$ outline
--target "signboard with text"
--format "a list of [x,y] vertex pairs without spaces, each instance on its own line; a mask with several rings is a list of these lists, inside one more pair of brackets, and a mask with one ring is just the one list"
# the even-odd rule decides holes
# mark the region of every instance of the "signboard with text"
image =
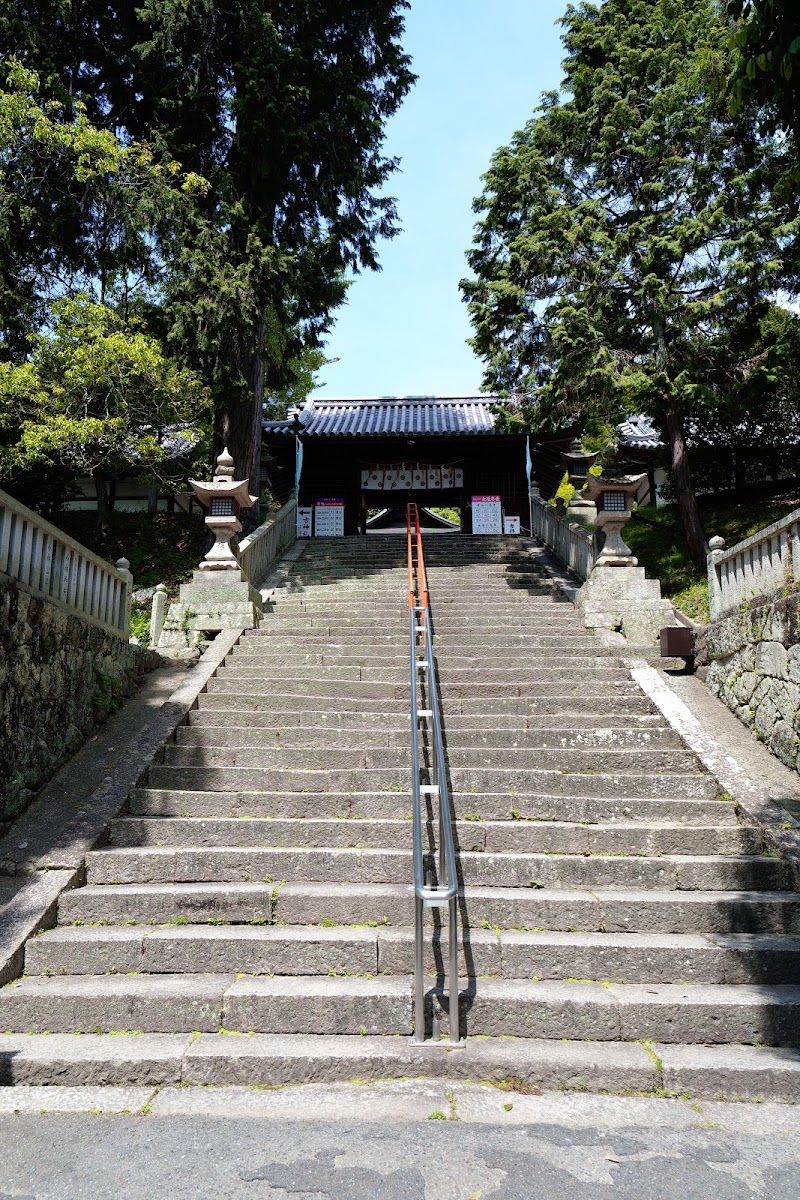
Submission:
[[316,499],[314,513],[314,533],[316,537],[344,537],[344,500],[339,498]]
[[500,495],[477,495],[472,497],[472,534],[503,534],[502,502]]
[[297,512],[297,538],[310,538],[312,535],[312,527],[313,509],[310,507],[298,507]]

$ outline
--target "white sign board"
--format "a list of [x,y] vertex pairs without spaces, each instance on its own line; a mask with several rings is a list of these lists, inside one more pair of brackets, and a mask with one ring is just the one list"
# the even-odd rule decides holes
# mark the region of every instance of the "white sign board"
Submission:
[[298,507],[297,512],[297,538],[310,538],[312,535],[312,525],[313,509],[310,507]]
[[503,532],[507,535],[520,535],[520,517],[516,516],[509,516],[504,518],[503,525]]
[[472,497],[472,534],[502,534],[503,530],[502,503],[500,495],[480,495]]
[[314,532],[316,537],[344,537],[344,501],[340,499],[318,499],[315,504],[314,521]]

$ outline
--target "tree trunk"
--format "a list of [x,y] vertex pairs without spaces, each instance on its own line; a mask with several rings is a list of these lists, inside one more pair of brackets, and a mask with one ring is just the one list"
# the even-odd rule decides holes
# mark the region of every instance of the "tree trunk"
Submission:
[[[246,399],[230,401],[217,407],[215,414],[214,445],[214,459],[226,446],[233,458],[236,479],[248,478],[250,495],[260,496],[260,487],[264,369],[261,350],[266,320],[262,320],[250,346],[243,349],[240,361],[251,360],[248,375],[249,394]],[[244,537],[259,525],[259,504],[242,511],[240,515]]]
[[692,561],[701,572],[706,570],[708,549],[697,505],[688,458],[683,421],[683,415],[679,410],[671,409],[667,415],[667,427],[671,456],[671,472],[678,508]]
[[108,532],[110,525],[111,507],[109,502],[108,481],[102,469],[96,468],[91,472],[96,492],[97,510],[97,526],[100,536],[104,537]]

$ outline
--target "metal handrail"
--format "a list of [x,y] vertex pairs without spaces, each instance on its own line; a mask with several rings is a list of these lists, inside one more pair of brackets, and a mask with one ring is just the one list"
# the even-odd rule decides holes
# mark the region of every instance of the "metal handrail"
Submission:
[[[425,1043],[424,909],[448,907],[448,941],[449,1041],[440,1044],[451,1047],[464,1045],[459,1033],[458,938],[457,906],[458,884],[452,823],[452,812],[447,779],[439,697],[435,673],[428,587],[417,504],[409,503],[407,509],[408,585],[410,648],[413,832],[413,859],[415,902],[415,958],[414,1043]],[[425,878],[422,827],[422,792],[438,803],[439,829],[439,882],[435,884]],[[421,721],[427,722],[432,735],[434,756],[430,771],[430,784],[422,785],[419,752],[419,729]],[[427,706],[421,709],[418,702],[420,686],[427,692]]]

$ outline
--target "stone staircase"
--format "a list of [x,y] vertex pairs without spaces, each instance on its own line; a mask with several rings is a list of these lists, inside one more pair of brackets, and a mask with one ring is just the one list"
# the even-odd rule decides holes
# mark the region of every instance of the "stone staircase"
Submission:
[[[798,1098],[800,1090],[800,903],[785,863],[764,853],[758,829],[742,824],[714,781],[650,705],[617,657],[586,629],[536,559],[512,539],[439,535],[425,539],[461,879],[461,1021],[465,1050],[411,1044],[413,956],[408,662],[405,540],[392,536],[309,542],[259,629],[243,636],[111,829],[109,843],[88,855],[86,885],[61,896],[57,926],[27,943],[25,976],[0,991],[0,1083],[276,1083],[434,1074],[597,1091]],[[444,1016],[440,910],[433,910],[426,954],[430,977],[428,1020]]]

